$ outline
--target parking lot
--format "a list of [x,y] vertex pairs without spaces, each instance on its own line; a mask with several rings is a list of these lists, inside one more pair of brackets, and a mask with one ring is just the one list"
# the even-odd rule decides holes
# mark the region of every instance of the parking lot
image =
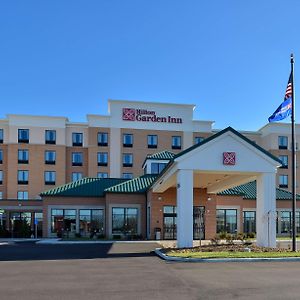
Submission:
[[1,299],[146,299],[300,299],[300,289],[299,285],[300,271],[300,263],[271,262],[251,263],[169,263],[161,260],[150,252],[158,245],[154,243],[138,243],[54,245],[39,245],[31,243],[20,243],[18,244],[0,246],[0,265],[2,272],[0,279],[0,291]]

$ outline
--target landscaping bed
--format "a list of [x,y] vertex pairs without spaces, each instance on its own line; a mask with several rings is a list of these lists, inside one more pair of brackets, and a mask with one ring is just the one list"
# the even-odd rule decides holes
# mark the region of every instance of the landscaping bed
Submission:
[[292,257],[300,257],[300,251],[294,252],[293,253],[290,249],[278,248],[259,247],[253,244],[249,245],[241,244],[223,244],[219,245],[207,245],[199,247],[188,248],[178,249],[171,248],[161,249],[163,253],[169,256],[187,258],[269,258]]

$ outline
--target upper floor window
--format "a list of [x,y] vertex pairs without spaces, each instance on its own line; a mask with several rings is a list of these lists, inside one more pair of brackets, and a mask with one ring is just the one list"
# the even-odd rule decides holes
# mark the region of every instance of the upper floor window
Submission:
[[3,182],[3,172],[4,171],[0,170],[0,184],[4,183]]
[[72,145],[75,146],[83,146],[83,133],[72,133]]
[[131,134],[123,134],[123,147],[132,147],[133,145],[133,135]]
[[29,171],[27,170],[18,170],[18,184],[28,184],[29,175]]
[[157,174],[161,173],[164,168],[165,168],[166,164],[167,163],[151,163],[151,174]]
[[45,164],[53,164],[53,166],[56,162],[56,151],[47,151],[49,150],[45,151]]
[[131,173],[123,173],[122,176],[124,179],[132,179],[133,178],[133,174]]
[[3,150],[0,149],[0,164],[4,163],[3,162]]
[[18,152],[18,163],[21,164],[28,164],[29,160],[29,150],[25,149],[19,149]]
[[82,166],[83,164],[83,156],[82,152],[73,152],[72,155],[72,165],[75,166]]
[[48,144],[56,144],[56,130],[46,130],[45,133],[45,143]]
[[172,136],[172,149],[181,149],[181,136]]
[[124,153],[123,156],[123,167],[132,167],[133,165],[133,154],[129,153]]
[[44,176],[45,184],[48,185],[55,185],[56,177],[56,172],[54,171],[46,171],[44,172]]
[[108,178],[108,173],[106,172],[98,172],[97,174],[97,178]]
[[148,135],[147,140],[148,144],[148,148],[157,148],[158,143],[158,139],[157,135]]
[[286,136],[279,136],[278,139],[278,145],[279,149],[288,149],[288,137]]
[[17,199],[20,200],[28,200],[28,191],[18,191],[17,194]]
[[18,142],[21,143],[29,143],[29,129],[18,129]]
[[106,152],[98,152],[97,155],[97,160],[98,166],[107,166],[108,164],[108,153]]
[[194,140],[195,144],[197,144],[201,143],[204,139],[204,137],[197,136],[197,138],[196,136]]
[[82,179],[83,175],[81,172],[73,172],[72,175],[72,181],[76,181]]
[[288,188],[288,175],[279,175],[279,187],[282,188]]
[[0,143],[3,143],[4,137],[4,130],[2,129],[0,129]]
[[102,132],[98,132],[98,137],[97,135],[98,142],[98,146],[108,146],[108,133]]
[[288,167],[288,156],[286,155],[279,155],[279,159],[281,160],[282,164],[281,168],[283,168],[287,169]]

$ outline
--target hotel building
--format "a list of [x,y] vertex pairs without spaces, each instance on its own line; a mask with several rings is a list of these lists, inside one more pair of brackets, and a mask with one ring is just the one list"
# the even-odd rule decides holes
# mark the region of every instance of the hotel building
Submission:
[[[267,215],[268,221],[276,225],[277,235],[290,235],[291,221],[291,149],[290,125],[283,123],[270,123],[256,131],[236,131],[231,128],[220,130],[213,129],[213,121],[193,120],[194,105],[115,100],[108,100],[108,115],[87,115],[87,121],[83,123],[70,122],[66,117],[19,115],[9,115],[0,121],[0,207],[1,235],[18,237],[36,233],[40,236],[51,237],[63,234],[89,235],[95,233],[109,238],[123,237],[129,234],[144,238],[154,238],[157,231],[162,238],[171,239],[177,238],[177,210],[180,181],[192,177],[192,223],[194,238],[212,238],[217,232],[226,231],[233,233],[244,232],[256,232],[257,218],[256,183],[262,174],[274,173],[274,183],[278,188],[276,192],[276,215]],[[191,167],[176,170],[176,176],[166,174],[173,168],[189,158],[192,152],[195,165],[203,159],[203,163],[195,169]],[[211,166],[217,161],[219,165],[212,170],[202,168],[206,162]],[[210,152],[197,158],[207,147],[211,148]],[[163,178],[166,186],[160,187],[159,178]],[[297,225],[300,231],[299,221],[300,214],[297,210]],[[300,131],[296,125],[297,145]],[[266,160],[270,164],[263,169]],[[258,195],[262,189],[258,186]],[[300,176],[298,168],[296,177]],[[226,137],[226,142],[220,141]],[[297,184],[297,193],[300,188]]]

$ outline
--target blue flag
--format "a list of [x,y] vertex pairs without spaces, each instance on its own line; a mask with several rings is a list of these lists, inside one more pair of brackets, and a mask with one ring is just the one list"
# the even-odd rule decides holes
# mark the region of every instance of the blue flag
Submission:
[[272,115],[268,118],[269,122],[274,122],[282,120],[291,115],[292,111],[292,73],[289,78],[284,100],[281,104]]

